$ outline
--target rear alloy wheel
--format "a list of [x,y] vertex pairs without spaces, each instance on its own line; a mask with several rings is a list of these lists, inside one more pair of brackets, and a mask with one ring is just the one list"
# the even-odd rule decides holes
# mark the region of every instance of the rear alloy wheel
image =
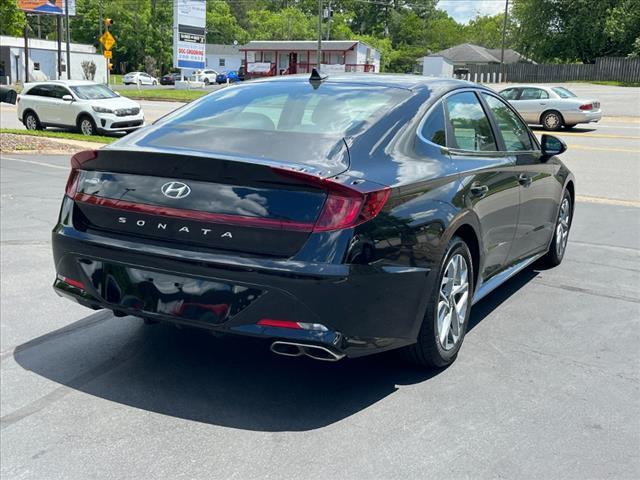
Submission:
[[27,130],[42,130],[43,128],[37,116],[34,112],[28,112],[24,117],[24,124]]
[[553,238],[547,253],[541,260],[543,264],[549,267],[555,267],[561,263],[565,253],[572,220],[572,204],[571,197],[568,191],[565,191],[561,202]]
[[84,135],[90,136],[96,134],[96,126],[93,120],[89,116],[85,116],[80,119],[78,126],[80,132]]
[[556,111],[551,111],[544,113],[541,119],[541,124],[545,130],[554,131],[559,130],[562,126],[564,122],[562,117],[560,113]]
[[443,367],[452,363],[455,359],[462,344],[466,331],[470,314],[473,291],[473,265],[468,247],[460,237],[454,237],[450,242],[439,273],[438,281],[431,295],[416,344],[407,347],[406,352],[413,362],[423,366]]

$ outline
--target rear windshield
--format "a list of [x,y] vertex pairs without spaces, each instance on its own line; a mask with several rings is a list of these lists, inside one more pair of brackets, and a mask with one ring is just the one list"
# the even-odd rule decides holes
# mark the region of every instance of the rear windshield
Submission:
[[564,88],[560,87],[553,87],[552,90],[558,95],[562,98],[569,98],[576,97],[576,95],[570,91]]
[[117,96],[112,90],[105,86],[100,84],[91,85],[75,86],[70,87],[73,91],[80,99],[87,100],[105,99],[117,97]]
[[308,83],[279,82],[275,83],[257,83],[233,87],[218,91],[162,120],[159,124],[163,127],[207,130],[217,134],[226,129],[315,134],[319,135],[344,136],[366,127],[409,96],[410,92],[401,89],[377,86],[340,84],[323,84],[315,89]]

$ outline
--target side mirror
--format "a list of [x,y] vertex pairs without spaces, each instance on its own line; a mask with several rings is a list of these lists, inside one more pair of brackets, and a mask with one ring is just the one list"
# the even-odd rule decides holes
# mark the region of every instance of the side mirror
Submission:
[[62,100],[71,102],[72,101],[74,100],[72,96],[68,94],[67,94],[62,97]]
[[8,88],[4,87],[0,87],[0,102],[4,103],[15,104],[16,104],[17,98],[17,93],[15,90]]
[[543,134],[541,139],[541,143],[542,151],[543,155],[548,157],[561,154],[567,150],[567,146],[564,141],[556,137],[551,135]]

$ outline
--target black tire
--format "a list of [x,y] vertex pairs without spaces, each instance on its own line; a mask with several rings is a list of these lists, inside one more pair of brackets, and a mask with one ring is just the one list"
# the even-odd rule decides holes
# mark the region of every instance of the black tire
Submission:
[[23,122],[27,130],[43,130],[44,128],[41,123],[36,113],[30,110],[24,114],[23,118]]
[[[413,363],[426,367],[445,367],[449,365],[455,360],[463,342],[468,325],[474,288],[474,274],[472,258],[468,246],[460,237],[455,237],[450,241],[439,268],[437,280],[431,293],[421,328],[416,343],[405,348],[404,353],[406,358]],[[461,324],[457,341],[452,348],[446,349],[440,340],[438,332],[438,311],[440,298],[440,292],[447,265],[459,253],[466,261],[468,282],[467,299],[464,317]]]
[[157,82],[155,81],[153,81],[152,85],[155,86],[157,86]]
[[81,116],[78,120],[77,129],[78,127],[79,132],[86,136],[90,136],[98,134],[97,127],[92,117],[86,114]]
[[564,120],[560,112],[553,110],[549,110],[551,111],[544,112],[541,118],[541,124],[544,129],[548,131],[556,131],[560,129],[564,124]]
[[[559,208],[553,237],[548,251],[540,260],[540,264],[545,267],[552,268],[559,265],[562,262],[566,249],[568,238],[573,217],[573,205],[571,196],[569,192],[565,189]],[[562,222],[564,214],[563,206],[568,213],[568,217]],[[563,235],[564,239],[558,242],[559,235]],[[562,223],[565,223],[562,229],[559,228]]]
[[210,83],[209,79],[207,78],[205,78],[203,82],[205,86],[208,86]]

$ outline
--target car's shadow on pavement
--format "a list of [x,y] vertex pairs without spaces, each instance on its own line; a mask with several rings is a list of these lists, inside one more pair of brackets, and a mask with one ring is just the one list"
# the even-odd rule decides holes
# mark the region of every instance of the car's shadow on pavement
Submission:
[[[167,324],[147,326],[135,318],[118,318],[102,310],[65,327],[32,340],[16,348],[14,354],[15,361],[24,368],[60,384],[81,392],[151,412],[222,426],[257,431],[304,431],[326,426],[355,414],[394,393],[400,385],[409,385],[427,381],[443,370],[425,370],[403,362],[396,353],[391,352],[358,359],[346,359],[337,363],[320,362],[309,359],[280,357],[269,352],[267,341],[232,336],[217,338],[202,330],[177,328]],[[474,327],[510,295],[536,275],[528,270],[475,306],[469,328]]]

